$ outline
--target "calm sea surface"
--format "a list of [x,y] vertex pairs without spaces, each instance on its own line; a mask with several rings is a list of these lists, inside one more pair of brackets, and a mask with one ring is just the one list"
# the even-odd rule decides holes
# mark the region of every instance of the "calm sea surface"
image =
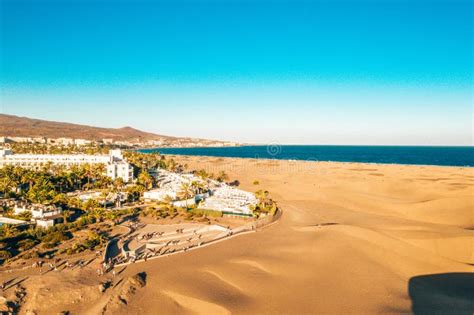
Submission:
[[402,164],[429,165],[452,166],[467,166],[474,167],[474,147],[445,147],[423,146],[332,146],[320,145],[304,146],[286,145],[282,146],[276,145],[270,145],[268,146],[248,146],[216,148],[166,148],[144,149],[139,152],[159,152],[164,154],[183,155],[224,157],[253,158],[320,161],[354,162],[371,163]]

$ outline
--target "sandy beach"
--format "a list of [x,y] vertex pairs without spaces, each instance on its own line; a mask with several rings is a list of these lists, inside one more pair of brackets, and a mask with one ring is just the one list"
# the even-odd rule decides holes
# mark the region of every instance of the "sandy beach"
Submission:
[[[53,272],[40,276],[28,270],[0,275],[1,279],[26,278],[22,283],[27,293],[21,312],[33,311],[37,314],[50,314],[68,310],[74,314],[177,314],[190,313],[213,314],[270,314],[349,313],[354,314],[427,312],[454,308],[460,312],[472,310],[474,259],[474,168],[358,164],[354,163],[302,162],[191,157],[174,157],[191,169],[206,169],[211,172],[226,171],[232,180],[238,180],[242,189],[252,191],[267,189],[284,211],[279,222],[257,232],[235,237],[201,249],[129,266],[114,278],[117,285],[101,294],[97,288],[99,281],[93,269]],[[141,272],[146,272],[146,286],[138,285],[132,276]]]

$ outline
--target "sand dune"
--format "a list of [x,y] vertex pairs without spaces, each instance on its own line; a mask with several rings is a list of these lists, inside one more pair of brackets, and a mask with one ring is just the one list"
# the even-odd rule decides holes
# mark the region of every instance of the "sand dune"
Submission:
[[[284,210],[283,216],[277,223],[258,232],[240,236],[194,251],[129,266],[122,275],[126,277],[143,271],[147,272],[147,285],[128,298],[127,303],[114,310],[115,314],[180,314],[185,313],[218,314],[270,314],[346,313],[350,314],[414,312],[438,309],[469,310],[469,298],[463,290],[449,288],[450,282],[466,285],[474,271],[474,233],[473,229],[474,193],[474,169],[438,167],[293,162],[195,158],[185,158],[188,166],[198,168],[206,167],[211,172],[224,170],[240,182],[243,189],[254,190],[263,188],[269,190]],[[97,279],[93,276],[81,275],[81,282],[74,273],[66,277],[31,277],[23,284],[31,294],[25,307],[46,313],[57,312],[62,302],[62,309],[85,314],[105,300],[96,290]],[[90,289],[89,305],[74,303],[71,295],[65,294],[62,299],[50,304],[43,302],[45,298],[59,296],[72,285],[86,298]],[[253,180],[259,180],[260,186],[253,185]],[[43,295],[48,287],[51,295]],[[42,294],[34,297],[34,289]],[[452,183],[460,184],[452,190]]]
[[231,314],[230,311],[218,305],[188,296],[182,295],[175,292],[164,291],[165,294],[184,307],[192,313],[203,314],[211,314],[222,315]]

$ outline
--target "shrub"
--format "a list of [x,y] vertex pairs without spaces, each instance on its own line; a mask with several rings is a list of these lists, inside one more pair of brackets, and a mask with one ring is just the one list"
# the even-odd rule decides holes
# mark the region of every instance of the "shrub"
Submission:
[[194,209],[189,212],[191,212],[196,215],[201,216],[219,217],[223,217],[223,213],[219,211],[212,210],[206,209]]
[[25,253],[22,257],[22,258],[27,259],[38,258],[39,256],[38,252],[36,251],[32,251]]
[[25,239],[18,242],[18,248],[23,251],[25,251],[34,247],[37,243],[35,240],[31,239]]
[[41,241],[44,243],[50,243],[54,246],[63,241],[71,238],[71,234],[69,232],[57,231],[47,233],[43,238],[42,236]]
[[93,249],[100,246],[106,242],[107,240],[105,236],[91,231],[88,236],[88,237],[83,244],[83,246],[87,249]]
[[23,211],[25,212],[22,212],[16,216],[15,216],[17,219],[26,221],[30,221],[32,217],[32,213],[27,211]]
[[7,250],[0,250],[0,259],[2,260],[6,260],[11,258],[12,256],[12,254]]
[[260,183],[258,180],[254,180],[253,183],[253,185],[259,185]]
[[68,248],[66,251],[67,254],[70,255],[77,253],[79,253],[85,250],[86,249],[84,245],[78,243],[74,243],[71,247],[72,248]]

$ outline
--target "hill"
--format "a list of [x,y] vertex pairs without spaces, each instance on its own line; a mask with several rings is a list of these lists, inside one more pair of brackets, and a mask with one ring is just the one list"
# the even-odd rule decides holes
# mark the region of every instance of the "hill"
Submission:
[[106,128],[68,123],[43,120],[4,114],[0,114],[0,136],[19,137],[35,137],[58,138],[62,137],[67,138],[84,139],[91,140],[112,139],[116,141],[122,141],[145,142],[151,140],[163,141],[169,144],[183,144],[191,142],[201,142],[207,145],[219,144],[223,142],[209,140],[182,138],[154,134],[152,133],[141,131],[131,127],[115,128]]

